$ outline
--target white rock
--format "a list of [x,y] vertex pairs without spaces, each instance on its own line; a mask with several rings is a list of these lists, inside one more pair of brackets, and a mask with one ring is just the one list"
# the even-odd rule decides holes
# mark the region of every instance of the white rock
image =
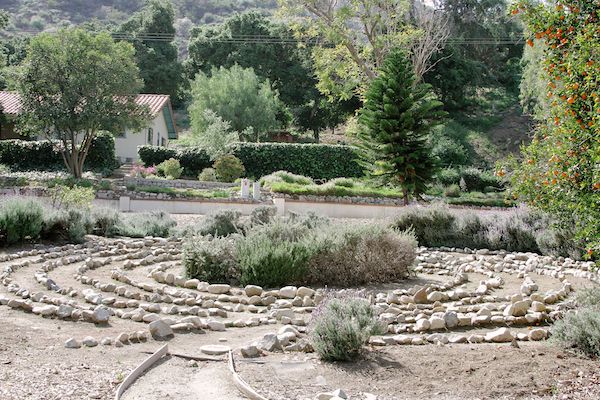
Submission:
[[296,287],[292,286],[288,286],[281,288],[278,293],[279,297],[287,299],[292,299],[296,297],[298,289]]
[[513,340],[513,336],[508,328],[500,328],[496,330],[488,333],[487,333],[485,337],[485,340],[489,342],[499,343],[510,342]]
[[219,321],[214,320],[210,320],[207,324],[209,329],[215,331],[225,331],[226,329],[225,324]]
[[200,347],[200,351],[206,354],[211,355],[220,355],[228,353],[231,349],[229,346],[219,345],[206,345]]
[[245,295],[248,297],[256,296],[260,296],[262,294],[263,290],[260,286],[252,285],[247,285],[244,289]]
[[226,284],[212,284],[207,287],[207,291],[212,294],[225,294],[230,292],[231,286]]
[[252,358],[260,356],[260,351],[257,346],[253,345],[248,345],[241,348],[240,347],[240,351],[243,357],[248,358]]

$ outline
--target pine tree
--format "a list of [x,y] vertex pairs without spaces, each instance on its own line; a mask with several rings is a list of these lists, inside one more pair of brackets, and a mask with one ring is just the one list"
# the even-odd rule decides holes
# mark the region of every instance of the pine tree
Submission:
[[443,104],[436,99],[432,93],[430,85],[416,82],[409,60],[401,51],[393,51],[386,59],[378,77],[372,82],[366,94],[366,100],[360,115],[361,133],[359,132],[361,161],[372,178],[381,178],[385,183],[399,186],[403,189],[405,203],[408,204],[409,196],[422,194],[438,168],[437,162],[432,155],[428,140],[431,130],[443,120],[445,113],[442,109]]

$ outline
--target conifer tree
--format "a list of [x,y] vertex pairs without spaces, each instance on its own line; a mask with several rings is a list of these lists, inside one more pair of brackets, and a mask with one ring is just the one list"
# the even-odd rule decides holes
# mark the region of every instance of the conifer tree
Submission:
[[445,116],[441,102],[434,98],[430,85],[416,82],[409,60],[403,52],[396,50],[388,56],[377,78],[373,80],[366,94],[366,100],[360,116],[360,122],[363,129],[359,133],[362,163],[373,178],[380,178],[386,183],[399,186],[403,189],[405,205],[409,203],[409,197],[412,193],[417,196],[425,191],[427,185],[431,180],[438,167],[437,163],[432,154],[428,139],[432,128],[440,123]]

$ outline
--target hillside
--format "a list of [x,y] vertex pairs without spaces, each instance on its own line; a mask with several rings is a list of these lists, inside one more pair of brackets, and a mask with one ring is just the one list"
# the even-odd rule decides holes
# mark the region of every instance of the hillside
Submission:
[[[82,23],[95,20],[103,24],[118,24],[124,21],[134,12],[140,9],[145,0],[0,0],[0,8],[11,12],[11,25],[9,32],[19,33],[27,31],[37,31],[49,29],[53,27]],[[177,18],[181,21],[190,21],[195,24],[200,23],[211,23],[220,21],[223,17],[232,13],[254,9],[265,10],[273,10],[276,6],[276,0],[172,0],[177,13]]]

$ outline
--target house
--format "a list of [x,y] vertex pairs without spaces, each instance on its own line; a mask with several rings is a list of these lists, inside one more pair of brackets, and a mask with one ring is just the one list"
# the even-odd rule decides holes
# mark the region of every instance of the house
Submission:
[[[178,138],[174,115],[170,100],[170,96],[157,94],[141,94],[136,97],[136,102],[141,105],[146,105],[150,109],[152,118],[147,128],[139,132],[135,132],[127,130],[115,135],[115,153],[121,162],[130,163],[138,160],[137,147],[143,145],[150,145],[166,147],[170,141]],[[15,117],[21,112],[21,104],[18,92],[0,91],[0,104],[3,116],[0,120],[0,140],[21,138],[15,130]]]

